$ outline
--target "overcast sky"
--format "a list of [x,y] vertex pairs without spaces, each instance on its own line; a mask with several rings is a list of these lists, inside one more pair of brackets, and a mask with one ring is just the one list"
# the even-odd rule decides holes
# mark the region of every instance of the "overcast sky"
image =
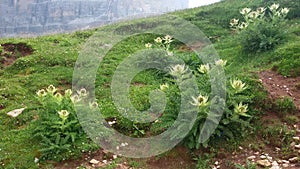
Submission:
[[189,7],[191,8],[200,6],[209,4],[214,3],[219,1],[221,0],[189,0]]

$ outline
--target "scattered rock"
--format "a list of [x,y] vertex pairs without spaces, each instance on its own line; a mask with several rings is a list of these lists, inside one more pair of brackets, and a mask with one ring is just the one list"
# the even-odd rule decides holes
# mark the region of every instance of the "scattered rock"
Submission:
[[7,113],[7,115],[8,115],[14,118],[19,116],[25,109],[26,108],[23,108],[19,109],[13,110]]
[[294,158],[290,158],[289,161],[289,162],[294,163],[298,161],[298,157],[292,157]]
[[283,164],[282,166],[285,168],[289,167],[289,164]]
[[290,162],[286,160],[282,160],[283,163],[287,164],[291,163]]
[[98,164],[100,161],[93,159],[90,161],[90,164]]
[[300,144],[298,145],[294,145],[295,148],[300,149]]
[[258,159],[257,164],[263,167],[270,167],[272,165],[269,161],[265,159],[266,160],[259,160]]
[[264,155],[261,155],[260,158],[262,159],[266,159],[268,157]]
[[251,160],[253,160],[257,157],[255,156],[250,156],[246,159]]
[[293,137],[294,140],[299,141],[300,139],[300,137]]

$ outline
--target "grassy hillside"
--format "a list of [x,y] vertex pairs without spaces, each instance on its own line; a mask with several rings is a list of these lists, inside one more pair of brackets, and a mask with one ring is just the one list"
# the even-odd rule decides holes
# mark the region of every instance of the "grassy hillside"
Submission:
[[[179,16],[197,26],[210,39],[219,55],[222,59],[227,60],[226,75],[228,79],[237,77],[248,83],[247,96],[252,98],[249,106],[251,110],[250,114],[254,116],[251,120],[251,127],[246,130],[251,130],[257,127],[255,122],[259,121],[261,115],[269,105],[265,105],[266,96],[262,89],[256,73],[263,70],[272,69],[285,76],[300,77],[300,1],[278,0],[274,1],[264,0],[225,0],[219,3],[208,6],[175,12],[171,15]],[[167,16],[154,17],[123,22],[102,27],[97,29],[70,33],[28,38],[0,39],[0,43],[3,47],[7,44],[17,44],[24,43],[34,51],[27,56],[22,57],[22,52],[15,48],[9,53],[2,53],[0,57],[7,56],[16,57],[15,63],[8,65],[0,64],[0,129],[1,133],[0,142],[0,168],[46,168],[52,166],[53,161],[44,161],[39,167],[34,161],[35,157],[41,157],[39,140],[32,137],[32,131],[36,126],[35,121],[39,118],[39,114],[42,109],[36,95],[37,91],[50,85],[55,85],[60,93],[72,87],[73,70],[77,59],[80,53],[85,46],[85,42],[98,31],[99,35],[114,31],[116,35],[125,34],[133,30],[137,30],[150,26],[157,27],[162,30],[157,23],[159,17],[161,22],[171,25],[167,28],[171,33],[174,26]],[[246,7],[253,8],[271,5],[275,2],[290,9],[288,16],[288,38],[273,49],[266,52],[247,53],[243,51],[238,36],[229,28],[229,23],[232,18],[240,17],[239,10]],[[102,61],[97,72],[96,87],[96,96],[101,111],[107,119],[119,116],[116,107],[112,104],[111,91],[111,80],[118,64],[130,54],[145,48],[145,44],[154,40],[159,35],[151,34],[131,36],[114,46]],[[134,106],[139,110],[146,110],[151,106],[148,97],[150,91],[159,88],[160,84],[166,82],[166,78],[156,71],[144,71],[134,78],[130,90],[130,98]],[[144,136],[144,132],[156,133],[156,129],[148,125],[133,124],[127,120],[121,120],[117,127],[121,132],[138,137]],[[178,55],[183,58],[189,58],[196,55],[191,51],[182,50],[183,44],[176,40],[171,46]],[[9,117],[6,113],[12,110],[25,107],[25,111],[16,118]],[[210,146],[216,146],[229,143],[222,139],[211,142]],[[101,39],[101,45],[111,45],[109,37]],[[80,150],[67,157],[75,158],[81,155]],[[82,146],[77,149],[96,150],[95,146],[89,147]],[[90,139],[84,138],[84,142],[90,143]],[[231,140],[229,142],[240,142]],[[8,51],[4,48],[3,52]],[[178,90],[175,86],[174,91]]]

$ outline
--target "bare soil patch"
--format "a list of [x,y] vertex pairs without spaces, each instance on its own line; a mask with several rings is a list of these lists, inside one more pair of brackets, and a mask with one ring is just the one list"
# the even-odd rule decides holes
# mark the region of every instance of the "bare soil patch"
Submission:
[[300,90],[299,86],[300,82],[300,77],[290,78],[280,75],[276,72],[269,70],[268,71],[264,71],[259,73],[259,76],[263,84],[266,88],[268,90],[269,96],[273,99],[277,99],[283,97],[290,97],[292,98],[297,109],[300,110]]
[[0,53],[0,65],[3,65],[1,66],[6,67],[14,63],[15,60],[21,57],[24,57],[32,54],[34,50],[33,50],[31,46],[30,46],[25,43],[19,43],[15,44],[11,43],[6,43],[1,45],[3,48],[5,50]]

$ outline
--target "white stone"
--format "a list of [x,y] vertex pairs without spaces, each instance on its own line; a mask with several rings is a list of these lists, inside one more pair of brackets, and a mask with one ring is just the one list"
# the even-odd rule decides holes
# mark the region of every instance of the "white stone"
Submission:
[[264,155],[261,155],[260,158],[262,159],[266,159],[268,157]]
[[294,140],[299,141],[300,139],[299,137],[293,137]]
[[100,162],[97,160],[93,159],[89,162],[92,164],[98,164]]
[[292,157],[294,158],[290,158],[289,161],[289,162],[294,163],[298,161],[298,157]]
[[246,159],[251,160],[252,160],[256,158],[256,156],[250,156]]
[[9,112],[6,114],[14,118],[19,116],[21,113],[22,115],[22,113],[25,109],[26,108],[22,108],[20,109],[16,109]]
[[300,149],[300,145],[295,145],[294,147],[298,149]]
[[266,160],[259,160],[258,159],[257,164],[263,167],[270,167],[272,165],[269,161],[265,159]]
[[283,164],[282,166],[285,168],[289,167],[289,164]]
[[283,163],[287,164],[291,163],[290,162],[286,160],[282,160]]

